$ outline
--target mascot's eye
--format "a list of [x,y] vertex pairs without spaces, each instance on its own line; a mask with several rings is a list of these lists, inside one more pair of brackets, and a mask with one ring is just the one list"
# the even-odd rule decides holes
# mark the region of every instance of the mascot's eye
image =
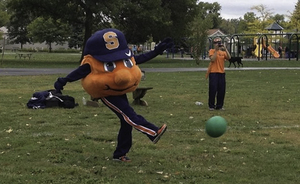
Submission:
[[116,68],[116,64],[113,62],[107,62],[109,63],[105,63],[104,66],[104,70],[110,72],[111,72]]
[[129,68],[132,68],[133,66],[133,61],[132,63],[131,59],[126,59],[124,60],[123,61],[125,66]]

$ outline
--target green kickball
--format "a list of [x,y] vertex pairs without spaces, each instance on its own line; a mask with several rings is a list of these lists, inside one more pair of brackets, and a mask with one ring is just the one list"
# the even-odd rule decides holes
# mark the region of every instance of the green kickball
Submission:
[[214,116],[207,120],[205,128],[207,134],[212,137],[216,138],[221,136],[226,132],[227,128],[227,123],[225,119],[223,117],[219,116]]

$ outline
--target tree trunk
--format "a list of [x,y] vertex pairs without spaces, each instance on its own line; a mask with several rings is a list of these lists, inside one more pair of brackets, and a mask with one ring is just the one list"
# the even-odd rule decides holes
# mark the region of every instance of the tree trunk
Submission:
[[51,42],[49,44],[48,42],[49,49],[50,54],[52,51],[52,46]]
[[85,31],[83,44],[82,53],[80,61],[80,64],[84,56],[84,51],[87,40],[89,39],[92,34],[92,30],[93,18],[93,14],[90,8],[87,7],[86,10],[85,26]]

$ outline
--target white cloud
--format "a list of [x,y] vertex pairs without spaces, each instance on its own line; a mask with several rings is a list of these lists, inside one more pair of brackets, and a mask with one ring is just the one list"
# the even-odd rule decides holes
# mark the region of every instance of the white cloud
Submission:
[[222,8],[220,12],[222,17],[226,19],[238,18],[241,17],[243,18],[244,14],[248,12],[253,12],[257,15],[259,15],[259,13],[254,10],[251,10],[251,7],[262,4],[266,6],[268,10],[269,10],[275,14],[273,15],[278,14],[289,15],[295,10],[295,6],[297,2],[297,0],[285,0],[287,1],[281,0],[233,0],[227,1],[229,0],[205,0],[202,2],[208,2],[210,3],[217,2],[221,5],[221,9]]

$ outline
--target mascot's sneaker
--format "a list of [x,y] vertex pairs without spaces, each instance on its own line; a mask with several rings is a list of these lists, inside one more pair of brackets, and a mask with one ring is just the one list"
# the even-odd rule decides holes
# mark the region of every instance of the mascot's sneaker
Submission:
[[157,134],[154,138],[152,142],[155,144],[158,142],[161,137],[165,132],[167,128],[167,126],[165,123],[164,126],[163,124],[157,132]]
[[118,158],[113,158],[114,161],[127,162],[131,162],[130,158],[126,156],[122,156]]

